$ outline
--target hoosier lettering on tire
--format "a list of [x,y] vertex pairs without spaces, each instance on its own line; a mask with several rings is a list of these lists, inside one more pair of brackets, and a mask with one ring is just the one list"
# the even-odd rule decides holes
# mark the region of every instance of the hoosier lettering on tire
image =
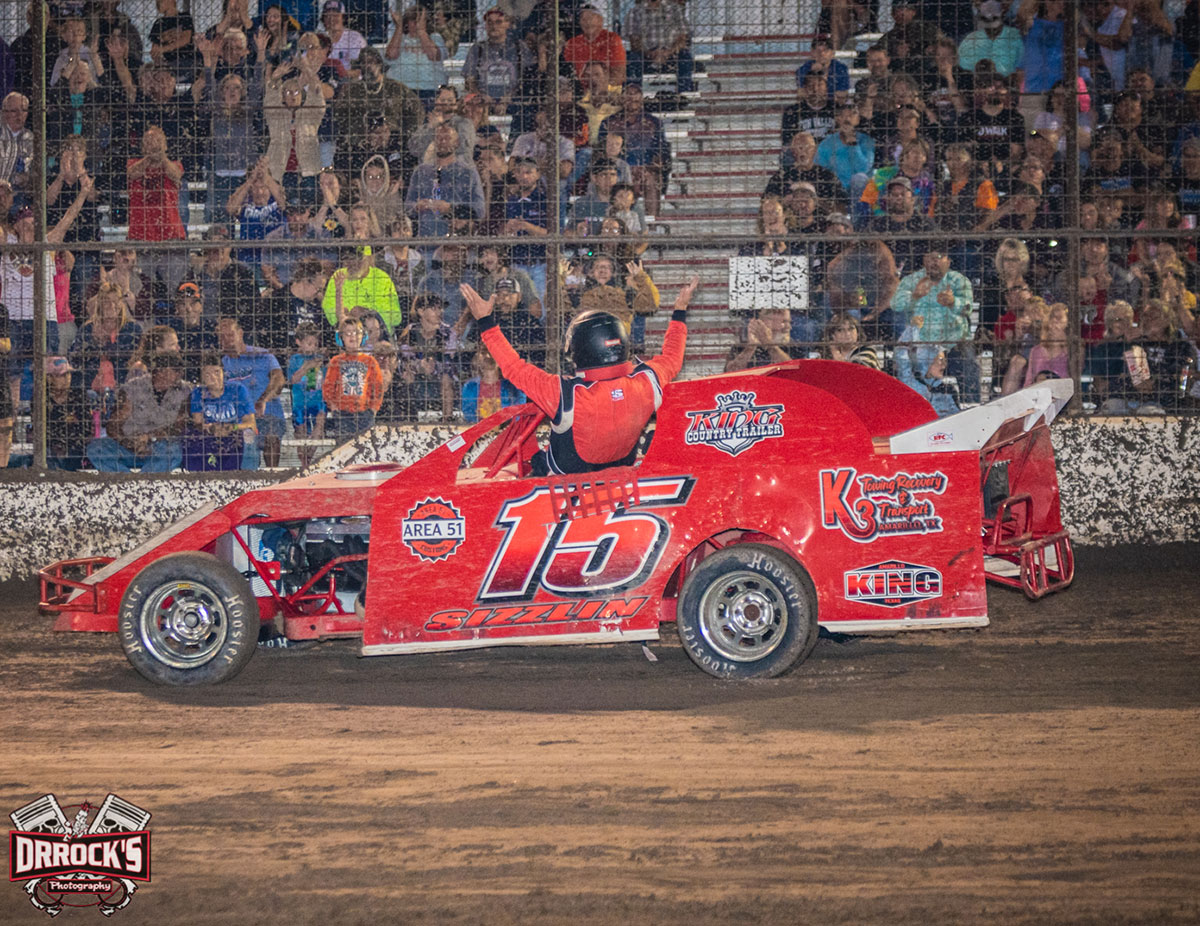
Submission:
[[677,629],[688,655],[701,669],[719,678],[738,679],[780,676],[809,655],[818,640],[817,609],[812,582],[803,568],[777,549],[759,544],[738,544],[709,556],[689,575],[682,590],[677,615]]
[[134,578],[121,602],[117,628],[126,656],[137,671],[149,680],[168,685],[185,686],[221,683],[237,675],[254,654],[260,625],[257,604],[245,579],[235,569],[208,553],[185,552],[168,555],[148,565]]

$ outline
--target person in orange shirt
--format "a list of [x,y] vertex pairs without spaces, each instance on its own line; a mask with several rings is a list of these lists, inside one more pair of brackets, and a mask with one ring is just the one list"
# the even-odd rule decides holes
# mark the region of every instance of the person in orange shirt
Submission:
[[626,54],[621,38],[615,33],[604,28],[604,16],[595,6],[586,5],[581,8],[579,16],[581,32],[566,43],[563,52],[564,59],[574,67],[577,78],[581,79],[584,67],[589,61],[601,61],[608,70],[610,86],[621,86],[625,83]]
[[375,358],[360,350],[363,337],[363,327],[360,319],[348,315],[339,323],[338,331],[344,350],[330,359],[322,389],[325,404],[334,414],[334,437],[339,441],[345,441],[371,428],[383,397],[383,374]]
[[533,475],[591,472],[613,466],[633,465],[641,432],[662,401],[662,389],[678,375],[683,362],[687,331],[686,312],[699,280],[694,275],[683,287],[675,300],[673,314],[665,335],[662,354],[645,361],[630,358],[629,332],[617,317],[604,311],[584,312],[574,318],[565,335],[568,355],[576,367],[575,376],[560,376],[546,372],[520,358],[507,341],[493,314],[495,294],[485,301],[470,285],[459,286],[472,316],[477,320],[481,340],[499,365],[502,375],[550,418],[551,432],[548,447],[533,458]]

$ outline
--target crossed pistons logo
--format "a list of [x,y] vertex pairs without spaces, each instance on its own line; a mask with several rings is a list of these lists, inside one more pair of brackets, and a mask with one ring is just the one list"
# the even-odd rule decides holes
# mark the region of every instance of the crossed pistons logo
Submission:
[[66,907],[98,906],[102,915],[109,916],[128,905],[140,881],[150,882],[150,832],[145,828],[152,814],[110,792],[98,809],[88,803],[66,806],[76,811],[70,820],[53,794],[47,794],[9,814],[18,829],[9,831],[10,881],[24,881],[24,889],[35,907],[54,917]]

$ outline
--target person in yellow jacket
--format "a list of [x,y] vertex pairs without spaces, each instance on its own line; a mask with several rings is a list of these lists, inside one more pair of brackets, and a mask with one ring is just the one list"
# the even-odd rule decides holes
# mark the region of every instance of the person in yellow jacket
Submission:
[[336,327],[358,305],[378,312],[390,332],[402,324],[402,313],[396,289],[389,275],[373,265],[372,250],[368,245],[348,249],[342,260],[343,265],[333,273],[327,285],[322,305],[325,315],[331,326]]

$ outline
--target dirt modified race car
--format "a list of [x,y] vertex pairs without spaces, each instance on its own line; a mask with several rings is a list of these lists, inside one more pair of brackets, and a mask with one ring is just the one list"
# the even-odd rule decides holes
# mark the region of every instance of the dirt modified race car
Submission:
[[692,661],[722,679],[777,676],[806,659],[823,629],[845,633],[984,626],[988,623],[985,579],[991,578],[1037,597],[1070,583],[1074,569],[1070,541],[1061,524],[1058,487],[1048,425],[1072,394],[1070,381],[1050,381],[944,419],[900,381],[861,366],[827,361],[793,362],[669,385],[638,463],[577,476],[534,477],[530,470],[544,416],[531,404],[504,409],[409,465],[382,463],[299,477],[247,493],[222,507],[201,509],[120,558],[93,557],[56,563],[42,570],[42,607],[60,612],[55,629],[116,632],[132,666],[152,681],[175,685],[215,683],[235,676],[254,654],[262,625],[292,640],[356,637],[364,655],[391,655],[506,645],[586,644],[657,639],[662,625],[673,622]]

